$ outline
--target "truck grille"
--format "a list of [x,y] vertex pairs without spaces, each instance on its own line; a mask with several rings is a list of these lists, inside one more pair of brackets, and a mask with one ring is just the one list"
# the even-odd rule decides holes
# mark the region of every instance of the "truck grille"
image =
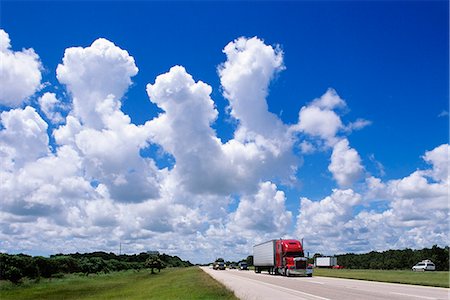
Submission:
[[306,269],[306,261],[296,261],[295,263],[296,269]]

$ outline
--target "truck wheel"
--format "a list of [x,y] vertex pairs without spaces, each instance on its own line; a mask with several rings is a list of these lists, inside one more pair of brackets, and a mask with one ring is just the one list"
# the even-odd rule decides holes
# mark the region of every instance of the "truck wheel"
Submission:
[[312,277],[312,274],[309,274],[306,276],[311,277]]

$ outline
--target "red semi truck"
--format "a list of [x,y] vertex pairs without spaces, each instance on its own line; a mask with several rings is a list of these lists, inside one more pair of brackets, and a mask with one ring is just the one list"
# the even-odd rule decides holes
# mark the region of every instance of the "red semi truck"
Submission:
[[267,271],[271,274],[279,274],[287,276],[293,275],[312,276],[313,271],[311,267],[308,266],[307,259],[304,255],[303,247],[300,241],[292,239],[281,239],[277,240],[272,240],[253,246],[253,255],[255,271],[256,273],[260,273],[262,271]]

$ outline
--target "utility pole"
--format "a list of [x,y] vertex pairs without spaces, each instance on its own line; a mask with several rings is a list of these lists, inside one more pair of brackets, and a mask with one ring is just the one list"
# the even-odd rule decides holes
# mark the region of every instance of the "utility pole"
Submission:
[[121,254],[121,243],[120,241],[119,252],[119,257]]

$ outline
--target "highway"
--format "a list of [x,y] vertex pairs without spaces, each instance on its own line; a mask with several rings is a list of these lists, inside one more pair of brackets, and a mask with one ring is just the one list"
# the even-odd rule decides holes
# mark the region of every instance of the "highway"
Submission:
[[368,281],[322,277],[286,277],[270,275],[266,273],[257,274],[252,271],[226,270],[214,270],[204,266],[202,269],[235,293],[237,297],[243,300],[286,299],[331,300],[360,299],[368,300],[377,299],[409,300],[414,299],[418,300],[423,299],[442,299],[446,300],[450,299],[449,295],[450,289],[400,284],[374,282]]

